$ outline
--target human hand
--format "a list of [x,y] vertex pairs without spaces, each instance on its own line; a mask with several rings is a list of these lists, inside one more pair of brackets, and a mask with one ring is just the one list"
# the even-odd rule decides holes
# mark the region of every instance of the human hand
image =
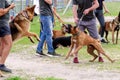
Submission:
[[13,3],[11,3],[10,7],[12,10],[15,6],[15,4]]
[[84,15],[88,14],[90,10],[89,9],[85,9],[83,13]]
[[105,13],[110,13],[108,9],[107,10],[106,8]]
[[77,18],[74,18],[75,25],[76,24],[78,24],[79,20],[80,19],[76,17]]

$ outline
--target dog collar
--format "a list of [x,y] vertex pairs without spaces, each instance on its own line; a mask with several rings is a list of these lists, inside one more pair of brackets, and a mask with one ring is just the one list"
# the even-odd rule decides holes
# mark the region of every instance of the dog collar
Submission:
[[78,36],[80,33],[80,31],[76,32],[78,33],[73,34],[73,36]]
[[29,20],[29,15],[28,17],[27,11],[23,11],[22,15]]

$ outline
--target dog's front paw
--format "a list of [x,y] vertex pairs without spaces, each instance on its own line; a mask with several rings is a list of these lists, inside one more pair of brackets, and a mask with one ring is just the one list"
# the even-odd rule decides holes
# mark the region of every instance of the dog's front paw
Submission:
[[89,62],[93,62],[93,60],[89,60]]
[[114,63],[115,61],[116,60],[112,60],[111,63]]
[[37,41],[41,41],[41,39],[39,38],[37,38]]

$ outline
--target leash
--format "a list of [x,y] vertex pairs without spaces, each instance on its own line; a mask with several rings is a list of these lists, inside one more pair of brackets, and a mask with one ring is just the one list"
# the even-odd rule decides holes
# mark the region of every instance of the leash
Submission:
[[82,20],[85,15],[83,13],[81,17],[76,25],[78,28],[78,25]]
[[79,20],[79,22],[82,21],[83,17],[86,15],[84,13]]

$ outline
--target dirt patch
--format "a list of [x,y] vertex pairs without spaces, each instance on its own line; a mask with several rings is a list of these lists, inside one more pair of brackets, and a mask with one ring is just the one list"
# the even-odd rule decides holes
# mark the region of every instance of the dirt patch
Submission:
[[[115,17],[110,16],[106,16],[105,19],[105,21],[112,21]],[[74,22],[74,18],[68,18],[63,20],[68,23],[71,22],[73,23]],[[97,24],[100,24],[98,22],[97,20]]]
[[[10,76],[18,76],[29,77],[29,80],[35,80],[36,77],[49,77],[54,76],[52,77],[60,78],[64,80],[120,80],[120,75],[119,77],[120,72],[119,71],[103,70],[98,69],[98,65],[96,68],[96,64],[100,65],[98,64],[100,63],[91,63],[87,61],[82,61],[78,64],[76,64],[72,63],[72,59],[66,60],[65,62],[64,57],[65,56],[61,57],[54,58],[46,57],[42,57],[36,56],[35,50],[35,47],[33,47],[34,49],[31,49],[29,48],[17,53],[14,53],[10,54],[6,62],[7,66],[11,68],[13,72],[13,73],[6,74],[5,73],[6,77],[0,79],[4,80],[6,78]],[[110,64],[112,63],[108,63],[106,64]],[[107,63],[102,63],[105,64]]]

